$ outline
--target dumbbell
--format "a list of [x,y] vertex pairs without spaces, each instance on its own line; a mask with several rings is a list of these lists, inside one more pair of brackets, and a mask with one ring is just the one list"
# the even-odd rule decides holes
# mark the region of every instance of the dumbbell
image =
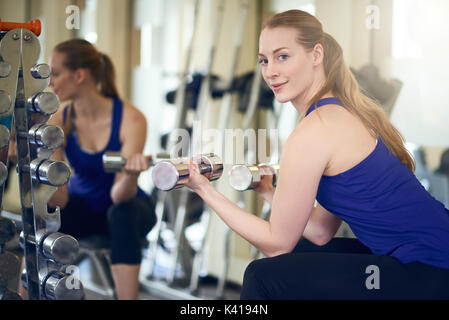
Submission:
[[[70,264],[74,262],[77,258],[79,254],[79,244],[77,240],[73,237],[69,235],[63,234],[58,232],[54,232],[43,236],[39,243],[37,244],[34,236],[29,235],[27,241],[37,246],[42,254],[47,258],[55,261],[61,264]],[[24,249],[25,241],[23,231],[22,231],[19,238],[20,246]]]
[[23,300],[22,297],[18,294],[14,292],[12,292],[6,289],[0,289],[0,300]]
[[16,226],[14,221],[3,217],[0,217],[0,245],[3,245],[13,239],[16,233]]
[[[53,300],[80,300],[84,299],[84,288],[80,280],[73,276],[59,271],[53,271],[47,275],[47,276],[43,281],[43,292],[46,299]],[[26,268],[22,272],[21,277],[22,283],[25,290],[28,290],[27,283],[27,279]],[[76,280],[76,285],[72,284]]]
[[[185,158],[178,158],[174,159],[164,160],[157,163],[154,167],[152,173],[153,184],[160,190],[167,191],[183,187],[187,182],[189,178],[189,171],[188,164],[185,163]],[[212,153],[199,155],[195,156],[191,159],[198,164],[200,172],[203,175],[211,181],[217,180],[221,177],[223,170],[223,164],[221,158]]]
[[[122,154],[121,152],[109,151],[104,153],[102,159],[103,163],[104,171],[108,173],[117,173],[123,171],[124,168],[126,163],[126,159]],[[169,158],[169,156],[165,154],[161,153],[157,154],[157,158]],[[154,164],[154,160],[150,158],[149,163],[149,167],[153,166]]]
[[273,186],[276,186],[277,179],[279,172],[279,164],[274,164],[270,165],[264,164],[260,164],[258,165],[249,166],[243,165],[237,165],[233,166],[229,172],[229,183],[235,190],[240,191],[251,190],[256,188],[260,182],[263,176],[268,175],[273,175]]
[[21,168],[25,172],[29,172],[32,178],[44,184],[54,186],[60,186],[65,185],[69,181],[71,173],[69,167],[64,162],[60,161],[55,161],[42,158],[37,158],[32,160],[29,166],[25,165]]

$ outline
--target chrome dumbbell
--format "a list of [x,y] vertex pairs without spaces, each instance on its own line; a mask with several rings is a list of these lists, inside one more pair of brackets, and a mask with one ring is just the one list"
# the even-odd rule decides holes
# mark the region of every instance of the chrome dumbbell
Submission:
[[81,281],[80,281],[72,276],[61,272],[51,272],[44,282],[44,292],[47,299],[56,300],[82,300],[84,297],[84,290]]
[[33,126],[33,127],[29,129],[28,133],[19,133],[19,135],[27,136],[29,142],[41,147],[48,149],[54,149],[58,147],[63,143],[64,139],[64,133],[62,129],[57,126],[45,124],[37,124]]
[[22,300],[22,297],[18,294],[14,292],[12,292],[6,289],[0,289],[0,301],[3,300]]
[[[166,160],[157,163],[154,167],[152,173],[153,184],[160,190],[167,191],[183,187],[188,180],[189,176],[189,170],[188,166],[185,162],[185,158],[178,158],[174,159]],[[217,180],[221,177],[223,170],[223,164],[221,158],[212,153],[195,156],[191,159],[199,165],[200,173],[207,177],[211,181]]]
[[[44,279],[43,283],[43,287],[45,298],[51,300],[80,300],[84,299],[84,289],[81,281],[73,276],[62,272],[57,271],[53,271]],[[27,276],[26,270],[24,269],[21,275],[21,279],[25,290],[28,290],[26,278]]]
[[52,115],[58,110],[59,106],[59,99],[53,93],[47,92],[39,92],[28,100],[28,102],[31,107],[31,111],[37,112],[46,115]]
[[[10,132],[8,128],[4,125],[0,124],[0,149],[7,146],[9,144]],[[3,184],[6,180],[7,179],[8,171],[6,164],[4,162],[0,161],[0,185],[4,185]]]
[[[104,153],[102,158],[104,171],[108,173],[117,173],[123,171],[124,168],[126,163],[126,159],[122,154],[121,152],[117,152],[109,151]],[[154,165],[154,160],[153,162],[152,156],[147,156],[149,163],[148,161],[149,167],[150,167]],[[168,158],[166,155],[162,154],[158,154],[156,158]]]
[[16,233],[16,226],[14,221],[3,217],[0,217],[0,245],[6,244],[8,242],[13,239]]
[[[28,237],[27,241],[37,246],[39,249],[42,255],[49,259],[51,259],[58,263],[63,264],[70,264],[74,262],[77,258],[79,254],[79,244],[77,240],[73,237],[69,235],[64,234],[57,232],[53,232],[43,236],[38,244],[33,236]],[[22,248],[24,248],[25,242],[24,236],[23,232],[21,232],[19,240]]]
[[23,166],[23,171],[29,171],[32,178],[40,182],[41,183],[53,186],[60,186],[64,185],[69,181],[71,173],[69,168],[64,162],[60,161],[55,161],[41,158],[36,158],[31,162],[29,166]]
[[277,179],[279,172],[279,164],[268,165],[264,164],[259,165],[248,166],[244,165],[237,165],[233,166],[229,172],[229,183],[235,190],[240,191],[251,190],[256,188],[260,182],[263,176],[268,175],[273,175],[273,186],[276,186]]

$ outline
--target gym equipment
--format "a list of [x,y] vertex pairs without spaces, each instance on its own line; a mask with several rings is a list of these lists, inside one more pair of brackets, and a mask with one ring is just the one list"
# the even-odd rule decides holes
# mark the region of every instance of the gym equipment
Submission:
[[[153,183],[159,190],[168,191],[183,187],[188,180],[189,176],[189,169],[184,158],[176,158],[178,159],[163,160],[155,165],[152,172]],[[221,158],[212,153],[192,157],[193,161],[197,163],[201,174],[206,176],[211,182],[221,177],[223,170],[223,164]]]
[[360,70],[350,69],[365,94],[379,103],[386,112],[389,117],[391,114],[402,87],[402,82],[397,79],[387,79],[380,77],[378,68],[372,64],[364,65]]
[[[405,145],[408,151],[410,152],[414,159],[416,168],[414,173],[417,178],[425,189],[436,199],[444,204],[445,207],[449,209],[449,176],[441,170],[437,170],[436,172],[432,172],[428,167],[426,161],[425,154],[423,148],[411,142],[407,142]],[[443,162],[440,166],[444,166]]]
[[[121,152],[112,151],[104,152],[102,159],[103,163],[104,171],[110,173],[117,173],[122,171],[125,166],[126,162],[126,158],[122,154]],[[169,159],[170,155],[163,153],[158,153],[156,156],[157,159]],[[147,156],[149,165],[149,167],[155,166],[155,161],[151,156]]]
[[[184,233],[187,213],[191,191],[185,188],[168,192],[158,191],[156,206],[157,223],[153,229],[147,257],[149,264],[147,281],[143,283],[151,290],[156,290],[172,297],[185,297],[186,294],[170,287],[176,286],[175,279],[176,270],[179,265],[178,261],[181,256],[181,267],[185,275],[189,274],[192,263],[190,254],[185,253],[190,249]],[[178,87],[175,94],[168,93],[167,99],[175,99],[177,110],[175,124],[175,129],[189,129],[185,119],[189,109],[195,110],[194,120],[198,120],[204,116],[210,97],[223,94],[215,86],[217,80],[211,73],[213,63],[215,56],[215,50],[221,28],[225,2],[221,1],[215,2],[216,15],[214,21],[214,27],[212,31],[207,55],[205,59],[205,68],[202,73],[192,77],[187,76],[190,72],[193,59],[193,44],[197,36],[199,7],[203,2],[199,0],[194,1],[194,31],[187,47],[185,63],[181,69]],[[161,232],[169,223],[173,223],[174,249],[170,251],[170,264],[164,285],[157,281],[154,272],[155,263],[158,244],[162,239]],[[166,151],[172,154],[172,150],[175,142],[170,140],[166,146]],[[192,269],[191,282],[197,281],[200,274],[194,274]],[[174,155],[181,157],[186,155],[189,150],[184,145],[182,154]],[[165,214],[169,220],[166,226],[162,225]],[[165,190],[171,186],[162,186]],[[202,259],[194,258],[194,262]],[[200,252],[195,252],[196,258]],[[188,295],[191,300],[194,296]],[[175,182],[172,186],[177,187]]]
[[[9,144],[13,121],[17,151],[17,171],[19,178],[23,230],[20,239],[21,245],[24,251],[25,267],[22,277],[23,286],[28,290],[28,296],[30,300],[65,299],[83,299],[84,293],[82,283],[68,271],[68,264],[72,263],[78,254],[79,245],[75,238],[57,232],[60,227],[60,209],[56,208],[54,212],[48,212],[47,203],[59,187],[67,183],[70,177],[70,168],[63,162],[49,160],[54,151],[63,141],[63,131],[59,128],[46,124],[51,115],[57,111],[59,104],[57,97],[49,92],[42,92],[49,84],[50,67],[45,64],[36,64],[40,51],[40,45],[37,37],[40,33],[40,23],[37,19],[24,25],[0,21],[0,104],[0,207],[7,173]],[[3,251],[3,245],[14,232],[12,226],[2,220],[0,231],[1,262],[0,267],[2,277],[6,273],[9,279],[8,270],[18,271],[19,261],[17,267],[12,266],[13,258],[5,259],[7,253]],[[0,281],[0,292],[2,297],[18,298],[5,290],[4,283]]]
[[229,172],[229,183],[235,190],[240,191],[251,190],[257,188],[258,183],[260,182],[263,176],[268,175],[273,175],[273,186],[276,186],[276,183],[279,171],[279,164],[270,165],[260,164],[252,166],[241,165],[237,165],[233,166]]

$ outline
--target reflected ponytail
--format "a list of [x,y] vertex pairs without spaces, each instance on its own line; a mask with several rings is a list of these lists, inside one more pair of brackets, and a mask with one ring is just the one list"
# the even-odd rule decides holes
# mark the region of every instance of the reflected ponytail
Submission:
[[[113,64],[110,58],[105,54],[100,52],[89,42],[83,39],[71,39],[58,44],[54,49],[55,52],[63,53],[65,55],[64,66],[73,71],[82,68],[89,70],[96,83],[101,94],[107,97],[119,97],[118,91],[115,82],[115,72]],[[63,130],[66,137],[72,129],[72,120],[74,112],[72,104],[70,105],[64,123]]]

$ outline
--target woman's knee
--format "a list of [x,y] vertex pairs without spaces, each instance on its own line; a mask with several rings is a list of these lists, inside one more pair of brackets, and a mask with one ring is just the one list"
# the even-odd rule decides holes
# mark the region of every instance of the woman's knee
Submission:
[[262,258],[264,259],[255,260],[250,263],[245,270],[240,298],[243,300],[247,300],[268,299],[268,294],[265,287],[264,282],[269,276],[270,273],[267,273],[267,258]]

